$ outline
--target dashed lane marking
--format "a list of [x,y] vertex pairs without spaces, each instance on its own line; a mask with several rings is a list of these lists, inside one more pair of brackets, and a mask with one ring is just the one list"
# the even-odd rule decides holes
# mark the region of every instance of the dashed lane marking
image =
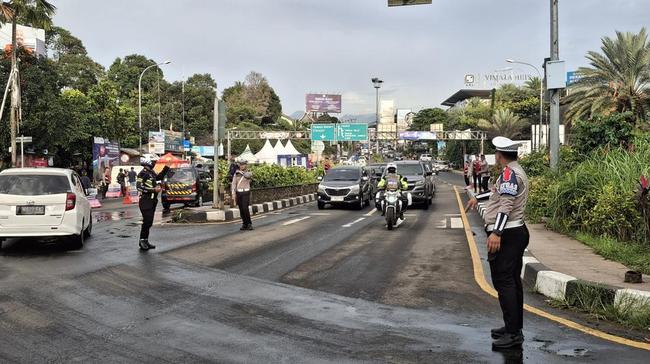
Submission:
[[331,216],[331,214],[329,213],[311,213],[308,215],[313,216]]
[[290,220],[282,224],[282,226],[286,226],[305,220],[311,218],[311,216],[307,216],[303,217]]
[[356,220],[344,225],[341,226],[343,227],[350,227],[355,224],[364,220],[366,219],[364,218],[360,218]]
[[[650,343],[646,343],[628,339],[603,332],[555,315],[538,308],[525,304],[523,308],[527,311],[589,335],[620,344],[650,351]],[[474,237],[457,187],[454,187],[458,204],[463,222],[472,260],[475,281],[483,291],[496,298],[498,294],[485,278],[482,265]]]
[[366,216],[371,216],[377,212],[378,210],[375,208],[372,209],[372,210],[365,214],[363,215]]

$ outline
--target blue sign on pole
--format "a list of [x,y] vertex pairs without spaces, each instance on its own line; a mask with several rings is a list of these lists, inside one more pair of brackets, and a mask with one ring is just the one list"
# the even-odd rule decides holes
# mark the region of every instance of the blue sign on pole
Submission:
[[184,140],[183,145],[185,150],[190,150],[191,146],[190,140]]
[[335,137],[335,128],[334,124],[312,124],[311,129],[311,141],[334,141]]
[[368,128],[367,124],[353,123],[342,123],[340,124],[312,124],[311,131],[311,141],[368,141]]
[[578,71],[570,71],[566,73],[566,86],[569,86],[574,83],[578,81],[582,77],[576,72]]

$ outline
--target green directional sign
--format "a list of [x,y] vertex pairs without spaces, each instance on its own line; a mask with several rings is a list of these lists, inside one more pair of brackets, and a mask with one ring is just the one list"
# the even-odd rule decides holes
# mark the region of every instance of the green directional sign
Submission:
[[311,141],[335,141],[335,124],[312,124],[311,129]]
[[340,124],[312,124],[311,131],[311,141],[368,141],[368,128],[367,124],[351,123],[342,123]]
[[339,124],[337,130],[337,140],[342,141],[368,141],[368,128],[367,124],[359,124],[355,123],[353,124]]

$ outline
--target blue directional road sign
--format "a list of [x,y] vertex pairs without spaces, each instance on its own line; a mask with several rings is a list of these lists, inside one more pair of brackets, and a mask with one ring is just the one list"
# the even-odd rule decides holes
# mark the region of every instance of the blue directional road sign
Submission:
[[337,133],[337,140],[342,141],[368,141],[368,128],[367,124],[351,123],[343,124],[338,124]]
[[312,124],[311,129],[311,141],[335,141],[335,124]]
[[367,124],[351,123],[342,123],[340,124],[312,124],[311,131],[311,141],[368,141],[368,128]]

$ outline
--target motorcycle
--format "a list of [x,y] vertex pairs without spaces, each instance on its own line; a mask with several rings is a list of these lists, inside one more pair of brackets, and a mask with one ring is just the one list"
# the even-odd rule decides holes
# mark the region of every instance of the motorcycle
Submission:
[[402,202],[401,193],[396,190],[392,191],[386,191],[384,195],[383,207],[387,226],[388,230],[392,230],[397,225],[397,221],[401,213],[402,209]]

